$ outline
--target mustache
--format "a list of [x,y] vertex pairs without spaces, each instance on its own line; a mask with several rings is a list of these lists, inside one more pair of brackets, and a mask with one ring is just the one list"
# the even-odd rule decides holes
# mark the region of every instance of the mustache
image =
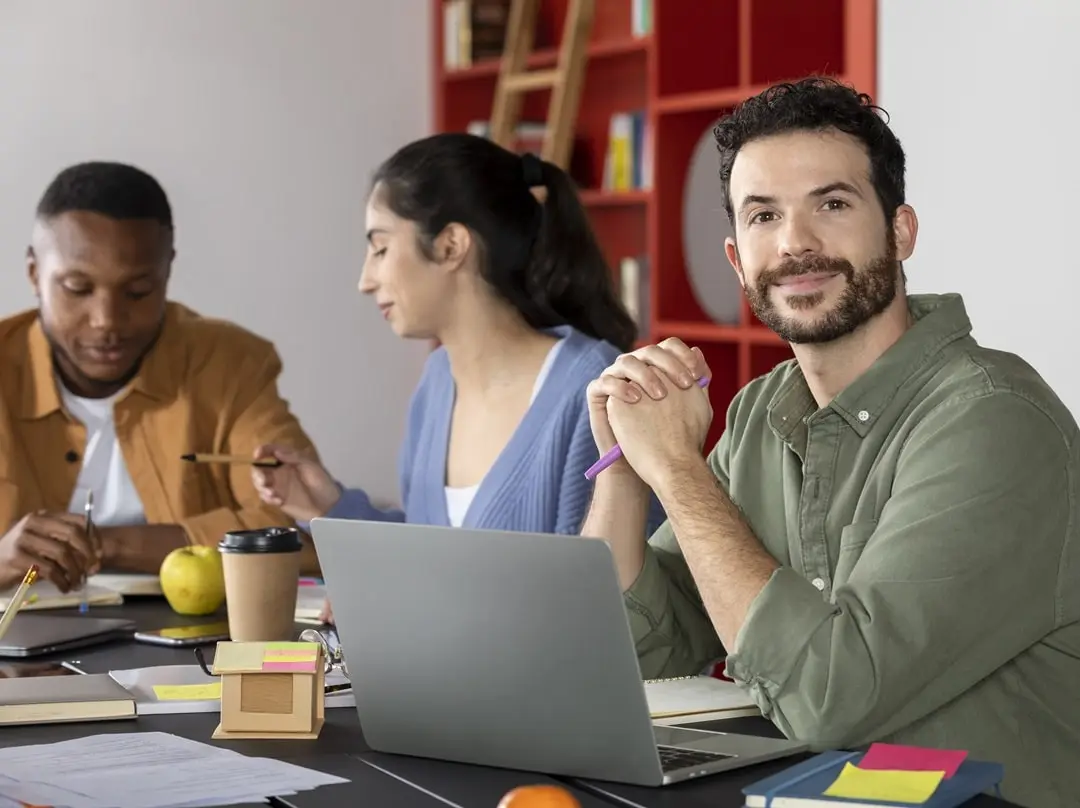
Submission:
[[758,285],[759,290],[765,290],[770,286],[785,280],[805,275],[820,274],[842,274],[850,283],[855,273],[855,269],[851,262],[845,259],[819,255],[811,255],[801,258],[788,258],[776,267],[766,270],[759,276]]

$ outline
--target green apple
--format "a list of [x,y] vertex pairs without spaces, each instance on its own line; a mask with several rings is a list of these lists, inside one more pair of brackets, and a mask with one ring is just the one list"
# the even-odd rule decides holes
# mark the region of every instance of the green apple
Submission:
[[188,546],[173,550],[164,559],[159,571],[159,575],[162,591],[172,609],[180,615],[208,615],[218,610],[225,601],[225,588],[222,562],[217,548],[208,546]]

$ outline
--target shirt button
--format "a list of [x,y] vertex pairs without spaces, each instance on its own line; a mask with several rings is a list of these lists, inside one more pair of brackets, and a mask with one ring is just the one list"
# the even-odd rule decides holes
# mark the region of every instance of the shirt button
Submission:
[[825,586],[825,582],[822,578],[818,577],[818,578],[813,579],[812,583],[819,591],[823,590]]
[[857,413],[857,417],[859,421],[864,422],[868,421],[871,415],[865,410],[861,410]]

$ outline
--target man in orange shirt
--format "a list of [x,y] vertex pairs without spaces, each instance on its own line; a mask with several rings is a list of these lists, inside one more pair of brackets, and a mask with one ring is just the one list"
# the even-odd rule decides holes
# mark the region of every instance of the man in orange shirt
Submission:
[[[100,569],[153,573],[171,550],[189,543],[215,545],[227,530],[291,524],[285,514],[260,502],[247,467],[183,463],[183,454],[207,452],[250,456],[261,443],[284,443],[315,453],[312,444],[276,388],[282,364],[272,344],[234,324],[202,317],[166,297],[174,251],[172,213],[166,194],[156,180],[134,166],[92,161],[67,168],[53,180],[39,204],[26,266],[40,306],[0,322],[0,532],[0,589],[13,585],[33,563],[64,592],[77,587],[84,575]],[[93,492],[95,530],[86,536],[81,513],[89,492]],[[308,543],[303,568],[317,570],[313,549]]]

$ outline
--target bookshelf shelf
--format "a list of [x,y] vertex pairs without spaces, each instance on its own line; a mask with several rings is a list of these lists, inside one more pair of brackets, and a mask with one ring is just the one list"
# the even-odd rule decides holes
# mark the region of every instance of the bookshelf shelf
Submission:
[[[593,42],[587,50],[589,60],[627,56],[645,57],[651,45],[651,37],[626,37],[607,41]],[[444,78],[448,82],[466,81],[472,79],[498,76],[502,60],[498,58],[486,58],[466,67],[456,68],[446,71]],[[558,48],[547,48],[533,52],[527,62],[529,69],[541,69],[555,66],[558,58]]]
[[634,189],[622,191],[601,189],[584,189],[579,192],[579,196],[583,204],[589,207],[634,206],[647,204],[652,197],[652,192],[648,189]]
[[[641,345],[675,336],[701,347],[715,374],[710,389],[715,415],[707,448],[719,437],[729,399],[745,384],[791,356],[790,347],[756,320],[742,296],[733,322],[715,322],[697,296],[689,268],[683,230],[688,167],[702,137],[724,113],[772,83],[817,73],[837,76],[872,96],[876,90],[877,0],[598,0],[589,44],[586,77],[575,129],[574,155],[570,167],[591,221],[631,309],[638,311]],[[459,68],[446,64],[443,4],[456,0],[433,0],[434,116],[436,131],[461,131],[490,117],[500,58],[487,58]],[[568,0],[542,0],[535,51],[528,64],[537,69],[555,66]],[[613,187],[607,165],[614,132],[630,132],[633,176]],[[523,107],[522,121],[542,121],[546,115],[548,92],[528,95]],[[717,232],[722,234],[728,223],[716,199]],[[520,150],[539,150],[538,140],[519,137]],[[648,24],[641,27],[638,6],[649,7]],[[636,291],[626,283],[631,276],[639,280]],[[474,6],[501,0],[470,0]],[[613,126],[617,116],[624,129]]]
[[688,321],[676,321],[657,321],[653,323],[657,331],[666,336],[676,337],[685,341],[695,341],[702,340],[716,342],[744,343],[755,345],[786,348],[788,346],[775,333],[762,326],[747,328],[736,325],[729,325]]
[[767,85],[743,87],[738,86],[658,97],[655,104],[655,111],[661,115],[709,111],[733,107],[745,98],[752,96],[765,89]]

